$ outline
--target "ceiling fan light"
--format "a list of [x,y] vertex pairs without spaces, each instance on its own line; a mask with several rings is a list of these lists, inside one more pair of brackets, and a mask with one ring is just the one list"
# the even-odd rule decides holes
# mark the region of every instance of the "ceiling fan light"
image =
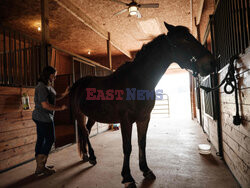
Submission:
[[136,6],[132,6],[130,7],[129,8],[129,13],[131,16],[136,15],[137,15],[137,11],[138,11]]

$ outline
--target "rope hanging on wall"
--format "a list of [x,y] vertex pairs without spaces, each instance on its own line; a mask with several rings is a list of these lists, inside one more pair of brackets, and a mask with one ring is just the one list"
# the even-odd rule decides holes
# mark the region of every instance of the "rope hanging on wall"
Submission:
[[213,88],[211,88],[199,85],[201,86],[199,87],[207,92],[209,92],[214,91],[218,89],[225,83],[226,83],[224,87],[224,92],[227,94],[232,94],[234,91],[235,93],[235,98],[236,110],[236,114],[237,115],[233,116],[233,121],[234,125],[240,125],[242,122],[242,118],[239,114],[238,94],[237,88],[237,84],[235,76],[235,72],[237,61],[239,57],[238,56],[234,56],[230,58],[230,63],[229,65],[227,75],[226,73],[225,77],[219,85]]

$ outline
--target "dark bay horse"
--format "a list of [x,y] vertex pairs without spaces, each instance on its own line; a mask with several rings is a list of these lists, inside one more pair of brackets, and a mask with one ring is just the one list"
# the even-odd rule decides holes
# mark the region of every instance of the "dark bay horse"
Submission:
[[[147,44],[143,46],[141,50],[137,53],[133,62],[128,62],[118,68],[115,72],[108,76],[102,77],[89,76],[80,79],[71,87],[70,94],[71,106],[77,121],[79,146],[80,152],[84,160],[88,159],[91,164],[96,165],[96,158],[88,136],[95,122],[108,123],[120,123],[122,136],[124,159],[123,166],[121,174],[123,178],[122,182],[128,187],[136,187],[133,177],[131,176],[129,164],[131,151],[131,140],[132,124],[136,121],[138,134],[139,156],[139,166],[145,178],[152,179],[156,178],[154,174],[147,165],[145,150],[146,144],[146,135],[151,112],[155,103],[155,87],[166,70],[172,62],[176,62],[181,67],[192,71],[195,76],[199,73],[200,75],[205,76],[214,71],[215,67],[215,60],[211,53],[207,50],[191,35],[186,27],[170,25],[164,22],[165,26],[169,31],[167,35],[163,34],[157,37]],[[151,95],[153,91],[153,96],[147,98],[142,96],[144,91],[147,95],[147,90]],[[88,119],[87,124],[85,125],[83,115],[87,115]],[[135,98],[130,96],[135,93]],[[88,155],[87,152],[87,144],[88,146]],[[104,94],[108,95],[105,98]]]

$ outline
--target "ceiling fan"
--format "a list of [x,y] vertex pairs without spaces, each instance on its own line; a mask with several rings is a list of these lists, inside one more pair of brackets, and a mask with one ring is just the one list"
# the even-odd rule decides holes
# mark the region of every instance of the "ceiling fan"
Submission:
[[131,0],[133,1],[129,3],[125,3],[121,1],[117,0],[112,0],[110,1],[114,1],[114,2],[122,4],[127,6],[128,7],[114,14],[115,15],[119,15],[128,11],[129,12],[129,16],[138,16],[136,17],[141,18],[141,15],[139,11],[139,8],[157,8],[159,7],[159,3],[142,4],[137,3],[135,0]]

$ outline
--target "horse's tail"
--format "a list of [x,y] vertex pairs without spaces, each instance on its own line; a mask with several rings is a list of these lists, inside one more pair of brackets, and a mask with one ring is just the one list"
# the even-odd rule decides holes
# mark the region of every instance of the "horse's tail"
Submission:
[[90,81],[91,77],[85,77],[78,80],[74,83],[70,89],[69,93],[70,107],[71,116],[73,120],[77,119],[77,126],[78,144],[78,148],[80,155],[83,159],[85,158],[87,153],[86,148],[87,142],[88,132],[86,128],[85,117],[83,113],[82,113],[80,109],[81,101],[84,100],[84,93],[86,88]]
[[77,125],[78,141],[78,150],[81,158],[83,159],[87,159],[87,149],[86,145],[87,146],[88,130],[86,129],[85,120],[85,116],[81,114],[79,114],[79,117],[77,114]]
[[86,76],[88,77],[84,77],[78,80],[73,84],[69,90],[69,93],[70,109],[72,119],[76,119],[75,113],[76,114],[79,110],[80,112],[80,107],[81,101],[85,100],[84,98],[84,94],[85,90],[87,87],[92,77],[90,76]]

